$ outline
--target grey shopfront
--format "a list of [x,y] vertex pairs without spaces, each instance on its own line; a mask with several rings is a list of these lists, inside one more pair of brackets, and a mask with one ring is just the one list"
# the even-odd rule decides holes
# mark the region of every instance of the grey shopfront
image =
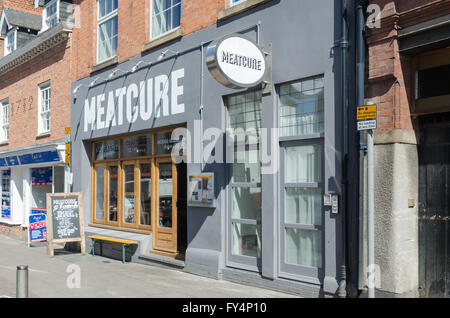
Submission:
[[[73,191],[82,193],[87,235],[100,233],[139,240],[139,245],[132,260],[151,259],[155,254],[163,258],[183,259],[183,270],[200,275],[246,283],[313,296],[334,295],[338,291],[344,259],[342,197],[343,170],[342,165],[343,133],[341,90],[341,56],[339,47],[341,18],[341,1],[273,1],[162,46],[73,83],[71,121]],[[207,70],[204,54],[212,40],[234,33],[242,34],[257,43],[270,58],[270,83],[246,89],[232,89],[218,83]],[[207,207],[188,205],[188,176],[210,173],[214,176],[214,205]],[[172,132],[178,128],[186,128],[189,133],[184,142],[186,164],[173,164],[170,155],[174,145]],[[254,129],[256,135],[237,144],[228,143],[235,129]],[[339,212],[335,213],[323,203],[325,194],[337,194],[340,199]],[[233,163],[236,158],[247,158],[246,162]]]

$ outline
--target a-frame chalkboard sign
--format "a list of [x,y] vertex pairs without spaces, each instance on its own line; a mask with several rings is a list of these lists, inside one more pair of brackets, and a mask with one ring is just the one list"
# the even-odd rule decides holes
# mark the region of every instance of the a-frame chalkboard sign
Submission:
[[85,255],[85,246],[84,227],[82,201],[81,193],[60,193],[52,194],[48,193],[46,198],[47,208],[47,254],[52,257],[54,256],[54,243],[80,242],[81,248],[81,253]]

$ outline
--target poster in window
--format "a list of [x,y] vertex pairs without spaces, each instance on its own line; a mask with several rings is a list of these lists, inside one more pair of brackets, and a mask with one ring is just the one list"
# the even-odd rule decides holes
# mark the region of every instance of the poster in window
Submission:
[[216,207],[216,202],[214,194],[214,173],[203,173],[201,174],[193,175],[189,175],[188,178],[189,189],[188,194],[188,206],[205,207]]
[[41,168],[36,168],[32,169],[32,184],[33,186],[40,185],[52,185],[52,167],[45,167]]

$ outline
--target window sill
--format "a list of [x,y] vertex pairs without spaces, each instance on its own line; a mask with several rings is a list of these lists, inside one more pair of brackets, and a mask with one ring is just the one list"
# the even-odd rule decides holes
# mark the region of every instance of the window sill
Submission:
[[4,142],[0,142],[0,146],[4,146],[9,145],[9,141],[2,141]]
[[168,42],[181,37],[183,36],[184,31],[185,30],[181,27],[163,36],[150,41],[142,45],[142,53]]
[[109,67],[113,65],[118,64],[119,60],[118,56],[116,54],[116,56],[110,59],[95,65],[91,67],[91,71],[89,72],[93,73],[97,72],[101,70]]
[[37,135],[36,138],[37,139],[45,138],[50,136],[52,134],[49,132],[45,132],[47,133],[42,133]]
[[271,1],[273,0],[247,0],[243,2],[229,7],[224,9],[219,12],[217,20],[220,21],[236,15],[249,10],[255,7]]

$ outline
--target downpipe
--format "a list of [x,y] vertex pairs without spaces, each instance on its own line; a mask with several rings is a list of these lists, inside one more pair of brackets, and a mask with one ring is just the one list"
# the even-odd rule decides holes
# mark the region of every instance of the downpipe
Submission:
[[341,47],[341,54],[342,76],[341,80],[342,84],[342,92],[343,134],[342,169],[342,189],[341,193],[342,199],[342,210],[341,215],[342,233],[341,237],[342,243],[342,264],[340,268],[340,279],[337,293],[337,297],[342,298],[347,298],[347,271],[346,260],[347,256],[346,225],[347,218],[346,217],[347,204],[346,200],[347,192],[347,174],[348,140],[348,107],[347,62],[348,41],[347,8],[347,0],[342,0],[342,14],[341,27],[342,37],[340,45]]

